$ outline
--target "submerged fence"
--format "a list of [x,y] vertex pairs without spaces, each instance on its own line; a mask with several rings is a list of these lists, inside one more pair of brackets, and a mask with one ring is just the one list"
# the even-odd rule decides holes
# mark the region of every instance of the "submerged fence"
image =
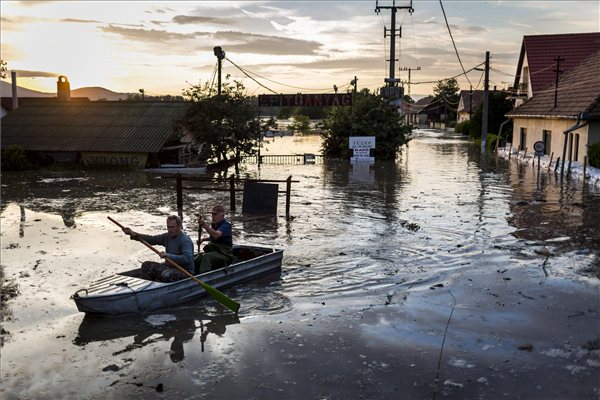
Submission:
[[260,156],[260,164],[281,164],[294,165],[317,164],[322,164],[324,157],[321,155],[306,153],[305,154],[287,155],[270,155],[252,156],[248,156],[242,157],[242,162],[249,164],[257,164]]
[[[181,215],[183,208],[183,190],[208,191],[220,191],[229,192],[230,196],[230,211],[236,211],[236,201],[235,196],[236,192],[244,192],[243,185],[248,182],[263,183],[286,183],[285,190],[278,190],[278,193],[285,193],[286,203],[286,220],[290,217],[291,187],[292,183],[297,183],[300,181],[293,180],[291,175],[285,180],[244,179],[235,177],[234,175],[228,178],[209,178],[186,176],[179,173],[175,175],[163,175],[162,178],[176,180],[177,204],[177,208]],[[191,186],[184,186],[184,182],[206,182],[224,185],[218,186],[203,187]]]

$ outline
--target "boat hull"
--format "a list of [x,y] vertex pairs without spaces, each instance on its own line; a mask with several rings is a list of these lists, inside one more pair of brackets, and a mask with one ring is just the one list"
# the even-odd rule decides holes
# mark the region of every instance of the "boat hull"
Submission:
[[[149,312],[189,301],[208,294],[204,288],[190,278],[174,282],[156,282],[140,278],[138,269],[106,277],[94,282],[87,288],[78,290],[72,297],[79,311],[87,313],[100,314],[125,314]],[[235,262],[227,268],[223,268],[196,275],[198,279],[217,289],[221,289],[271,273],[281,271],[283,251],[266,247],[238,245],[234,247],[234,254],[242,254],[252,252],[259,255],[249,259]]]

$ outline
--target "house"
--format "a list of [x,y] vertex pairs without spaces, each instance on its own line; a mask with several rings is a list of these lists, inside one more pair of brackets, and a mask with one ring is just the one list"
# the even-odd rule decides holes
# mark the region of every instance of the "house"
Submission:
[[[159,166],[163,163],[178,164],[184,162],[183,156],[194,145],[190,137],[181,138],[176,133],[175,123],[184,113],[188,105],[183,102],[164,102],[90,101],[86,98],[70,97],[70,85],[66,77],[60,76],[57,82],[57,96],[52,98],[9,98],[2,98],[3,108],[8,111],[0,120],[1,141],[0,146],[2,150],[15,146],[44,160],[51,161],[81,161],[86,165],[104,165],[143,168],[147,166]],[[13,84],[13,94],[16,93],[16,84]]]
[[457,124],[471,119],[472,115],[480,108],[483,102],[483,90],[461,90],[459,96],[459,103],[457,109]]
[[428,122],[427,107],[433,100],[433,96],[428,96],[418,100],[414,104],[408,103],[403,103],[405,110],[404,109],[405,117],[405,123],[417,126],[425,126]]
[[3,150],[13,146],[18,146],[25,151],[35,153],[43,158],[55,161],[82,161],[86,165],[106,165],[142,168],[147,165],[156,166],[161,163],[178,163],[178,153],[188,145],[175,138],[174,121],[184,114],[187,104],[182,102],[114,102],[108,101],[86,102],[37,102],[30,101],[10,112],[0,120],[1,136],[0,146]]
[[520,105],[525,99],[529,99],[550,85],[556,82],[557,76],[557,68],[559,78],[586,58],[600,49],[600,32],[585,33],[534,35],[524,36],[521,47],[514,84],[517,97],[516,106]]
[[538,141],[545,142],[545,154],[571,161],[582,161],[587,154],[587,146],[600,141],[600,49],[588,57],[572,69],[563,74],[559,81],[558,85],[552,84],[542,90],[536,90],[533,96],[506,115],[513,120],[513,147],[521,151],[527,150],[533,152],[533,144]]

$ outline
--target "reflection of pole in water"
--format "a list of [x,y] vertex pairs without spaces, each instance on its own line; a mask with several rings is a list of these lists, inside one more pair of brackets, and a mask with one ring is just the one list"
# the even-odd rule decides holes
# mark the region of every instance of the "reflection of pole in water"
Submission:
[[19,233],[19,237],[23,238],[24,236],[24,227],[26,218],[25,213],[25,207],[22,205],[20,205],[20,220]]

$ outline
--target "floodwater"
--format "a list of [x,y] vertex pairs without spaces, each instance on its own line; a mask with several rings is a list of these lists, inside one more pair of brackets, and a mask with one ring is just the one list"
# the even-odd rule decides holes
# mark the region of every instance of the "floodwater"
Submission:
[[[358,166],[339,161],[302,165],[243,165],[244,176],[278,180],[292,176],[291,219],[285,220],[285,197],[279,200],[277,218],[242,215],[240,193],[237,213],[230,213],[235,241],[270,245],[284,249],[283,272],[225,291],[242,305],[237,317],[209,298],[144,315],[121,317],[90,317],[78,312],[69,296],[93,280],[137,265],[154,255],[138,243],[127,239],[106,217],[110,216],[140,232],[162,232],[166,215],[176,212],[175,182],[141,172],[88,170],[42,171],[2,175],[1,232],[2,298],[2,399],[127,399],[131,398],[226,399],[521,399],[598,399],[600,383],[600,195],[576,182],[561,181],[553,173],[480,153],[479,148],[453,133],[419,130],[397,162]],[[227,192],[185,191],[183,212],[185,228],[194,239],[198,233],[192,215],[207,211],[216,201],[229,205]],[[319,137],[287,137],[271,139],[262,154],[318,153]]]

